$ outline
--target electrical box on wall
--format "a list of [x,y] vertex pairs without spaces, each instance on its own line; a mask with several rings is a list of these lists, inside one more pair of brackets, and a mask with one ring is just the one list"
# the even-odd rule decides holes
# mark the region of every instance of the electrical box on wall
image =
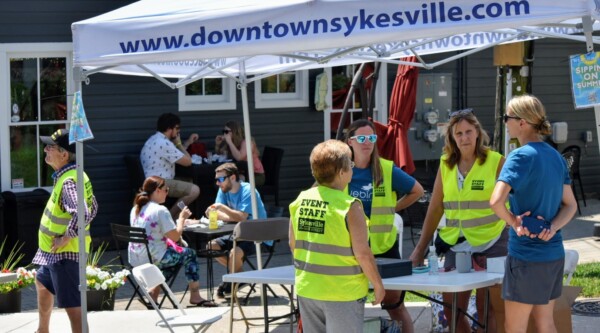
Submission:
[[565,122],[555,122],[551,124],[552,126],[552,134],[551,138],[554,143],[559,144],[566,142],[568,137],[568,124]]
[[433,74],[420,74],[418,79],[416,107],[414,116],[410,128],[408,136],[409,144],[414,160],[422,160],[439,159],[441,155],[444,142],[443,134],[452,108],[452,75],[447,73],[435,73]]

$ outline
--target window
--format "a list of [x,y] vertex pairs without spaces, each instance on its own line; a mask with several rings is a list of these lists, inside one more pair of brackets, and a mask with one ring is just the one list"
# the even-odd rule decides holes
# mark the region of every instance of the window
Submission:
[[308,71],[299,71],[297,72],[287,72],[267,77],[255,82],[255,98],[256,108],[271,108],[294,107],[304,107],[308,106]]
[[189,84],[179,89],[179,111],[191,111],[214,110],[232,110],[236,108],[236,97],[235,84],[234,80],[225,78],[204,78]]
[[[68,127],[71,97],[69,97],[71,72],[71,52],[9,52],[0,49],[0,65],[3,69],[0,73],[7,73],[0,84],[0,110],[2,114],[0,126],[4,128],[0,145],[2,156],[2,190],[22,190],[52,186],[51,174],[55,171],[44,162],[44,146],[39,140],[40,135],[51,135],[56,129]],[[33,45],[25,44],[28,49]]]

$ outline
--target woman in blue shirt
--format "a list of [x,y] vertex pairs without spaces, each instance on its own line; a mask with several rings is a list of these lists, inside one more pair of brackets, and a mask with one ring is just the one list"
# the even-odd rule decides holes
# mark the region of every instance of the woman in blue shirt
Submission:
[[[377,137],[373,123],[365,119],[354,121],[349,127],[346,136],[346,141],[352,149],[354,164],[352,178],[348,188],[350,195],[361,200],[366,216],[373,222],[372,206],[375,187],[380,191],[375,196],[383,197],[394,192],[396,197],[394,212],[399,211],[409,206],[419,199],[424,193],[423,187],[413,178],[392,163],[379,157],[376,144]],[[404,292],[392,290],[387,290],[381,306],[388,311],[390,318],[402,323],[402,332],[413,333],[414,329],[410,315],[403,303]],[[370,240],[371,248],[376,257],[393,258],[400,258],[397,236],[397,229],[393,227],[394,213],[384,214],[378,212],[378,222],[387,224],[395,242],[379,243],[375,245],[376,239],[386,238],[387,236],[375,235],[371,229]],[[391,191],[385,191],[385,174],[391,174]],[[385,170],[384,165],[388,166],[390,170]],[[381,211],[384,207],[375,207]]]
[[[551,134],[551,128],[542,103],[535,97],[526,95],[513,98],[508,104],[506,113],[503,118],[511,138],[517,138],[521,146],[510,153],[504,165],[493,192],[490,204],[495,213],[512,227],[509,236],[509,248],[502,291],[502,296],[505,301],[505,312],[506,316],[505,327],[508,332],[526,331],[530,314],[533,315],[538,332],[556,332],[553,317],[554,300],[561,295],[564,261],[565,255],[560,231],[574,216],[577,206],[570,184],[569,172],[566,162],[558,152],[542,140],[542,136]],[[535,234],[522,225],[523,219],[527,216],[550,222],[549,228]],[[505,203],[508,198],[510,205],[510,211],[506,208]]]

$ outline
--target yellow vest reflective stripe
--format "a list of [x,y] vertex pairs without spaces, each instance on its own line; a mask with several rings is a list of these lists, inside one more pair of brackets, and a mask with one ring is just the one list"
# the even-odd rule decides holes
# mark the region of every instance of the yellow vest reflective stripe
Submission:
[[[72,179],[77,182],[77,170],[69,170],[61,175],[57,181],[54,187],[50,197],[47,203],[42,216],[38,233],[38,240],[40,249],[45,252],[51,252],[53,238],[64,235],[66,232],[68,224],[71,219],[71,215],[61,209],[60,200],[62,193],[63,184],[66,179]],[[92,204],[93,192],[91,182],[84,172],[84,195],[88,209]],[[58,253],[63,252],[79,252],[79,246],[77,238],[72,238],[68,244],[57,251]],[[91,238],[89,232],[90,224],[88,224],[85,231],[86,251],[88,253],[91,242]]]
[[302,192],[294,202],[289,205],[295,240],[294,257],[296,289],[299,296],[324,301],[353,301],[366,296],[368,291],[368,281],[353,253],[350,238],[345,219],[352,203],[358,200],[341,191],[322,186],[318,186]]
[[444,191],[443,205],[446,218],[446,226],[439,233],[444,242],[453,245],[457,243],[461,229],[463,235],[472,246],[478,246],[489,242],[500,235],[505,226],[505,222],[497,217],[488,204],[495,185],[497,169],[502,157],[498,152],[488,151],[487,158],[484,165],[479,165],[479,159],[475,162],[464,181],[462,190],[458,191],[458,167],[449,169],[444,161],[447,157],[443,155],[440,167]]
[[374,183],[371,212],[370,218],[368,221],[369,229],[370,247],[375,255],[387,252],[396,242],[397,234],[397,230],[393,223],[397,198],[396,192],[392,188],[392,176],[393,162],[382,158],[379,158],[383,173],[383,181],[381,185],[376,187]]

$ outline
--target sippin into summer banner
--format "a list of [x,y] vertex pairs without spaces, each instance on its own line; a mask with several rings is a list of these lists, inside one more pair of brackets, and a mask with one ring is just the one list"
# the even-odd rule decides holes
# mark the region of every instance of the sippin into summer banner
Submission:
[[69,134],[69,141],[71,144],[77,141],[82,142],[86,140],[93,139],[94,137],[89,126],[85,113],[80,91],[76,91],[74,95],[73,100],[71,123]]
[[600,104],[600,52],[591,52],[589,53],[570,56],[571,76],[574,104],[576,109],[591,107]]

